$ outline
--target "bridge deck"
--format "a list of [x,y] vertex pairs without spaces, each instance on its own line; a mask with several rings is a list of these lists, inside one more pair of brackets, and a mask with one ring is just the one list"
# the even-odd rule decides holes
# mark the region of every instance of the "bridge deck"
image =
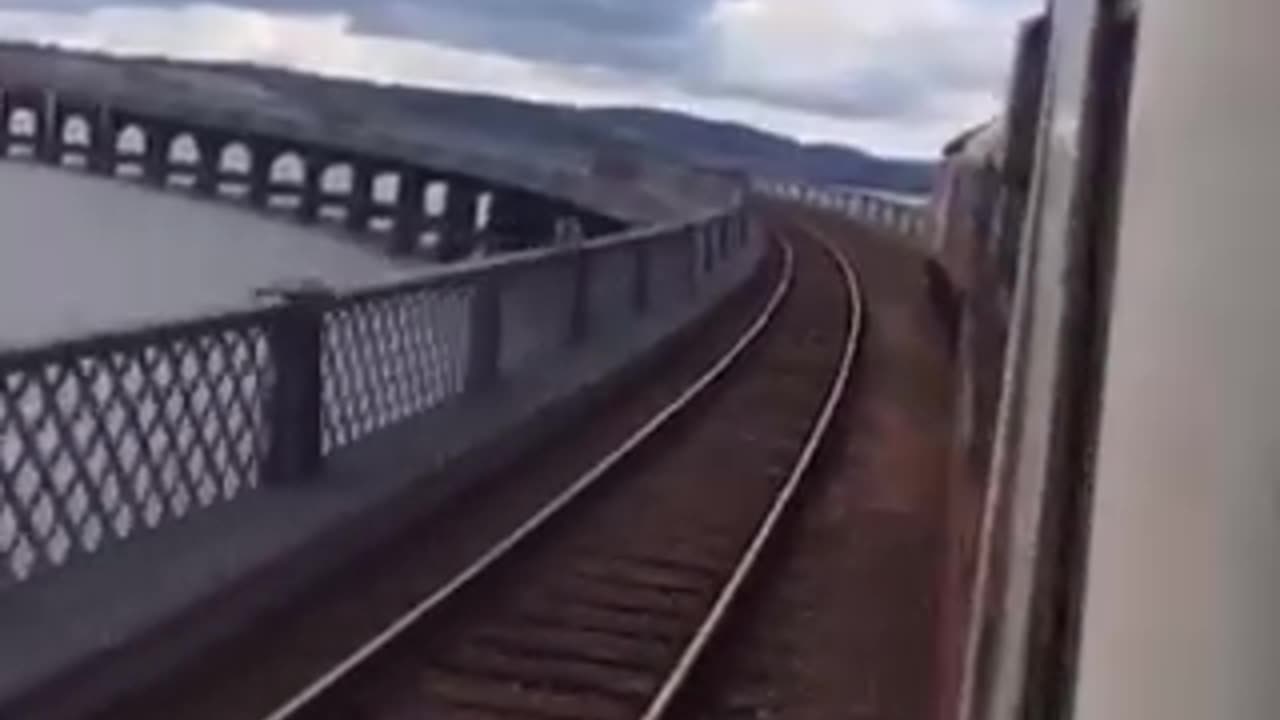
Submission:
[[[871,315],[860,378],[842,413],[843,434],[833,442],[810,501],[803,503],[789,553],[771,567],[745,628],[721,648],[703,696],[691,698],[688,717],[858,717],[881,718],[926,717],[936,694],[936,651],[942,619],[936,599],[942,582],[944,482],[949,430],[947,372],[941,337],[925,303],[922,268],[916,254],[831,217],[809,217],[787,233],[803,236],[802,226],[845,242],[862,264]],[[306,676],[305,660],[323,664],[345,642],[361,642],[360,627],[378,628],[377,614],[413,601],[456,571],[458,558],[485,545],[467,537],[502,534],[493,528],[520,522],[548,481],[566,466],[589,466],[591,452],[603,453],[645,405],[631,398],[596,416],[591,427],[567,433],[572,438],[520,465],[521,488],[507,482],[464,506],[467,521],[451,517],[424,524],[369,562],[353,568],[297,606],[256,627],[163,687],[114,709],[113,717],[168,717],[180,706],[194,717],[227,717],[227,707],[264,711]],[[727,343],[740,319],[729,315],[721,331],[704,335],[701,351],[663,370],[659,382],[640,392],[660,397],[714,355],[710,348]]]

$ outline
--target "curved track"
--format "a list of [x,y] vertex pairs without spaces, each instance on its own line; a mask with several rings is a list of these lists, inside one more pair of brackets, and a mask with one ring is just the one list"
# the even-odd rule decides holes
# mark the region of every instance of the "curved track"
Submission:
[[271,714],[269,720],[330,717],[401,717],[666,718],[800,489],[847,388],[862,326],[861,300],[854,271],[839,251],[809,243],[786,250],[785,270],[765,310],[717,364],[601,462],[455,578]]

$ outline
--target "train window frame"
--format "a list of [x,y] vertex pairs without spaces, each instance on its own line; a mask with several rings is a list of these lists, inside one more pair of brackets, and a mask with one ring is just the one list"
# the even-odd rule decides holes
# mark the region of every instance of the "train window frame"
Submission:
[[1064,344],[1064,372],[1058,388],[1057,428],[1038,543],[1042,555],[1033,592],[1031,633],[1023,705],[1025,716],[1062,720],[1073,717],[1084,597],[1086,587],[1094,470],[1109,331],[1133,83],[1141,12],[1137,0],[1101,3],[1089,70],[1073,222],[1068,277],[1072,311],[1066,321],[1068,339]]

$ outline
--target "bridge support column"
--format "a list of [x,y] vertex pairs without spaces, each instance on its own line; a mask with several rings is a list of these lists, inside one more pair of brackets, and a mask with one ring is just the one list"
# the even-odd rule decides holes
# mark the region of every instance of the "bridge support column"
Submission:
[[457,180],[450,180],[448,187],[447,196],[437,253],[437,259],[443,262],[451,262],[469,254],[473,250],[476,234],[476,218],[479,194],[479,188]]
[[304,157],[302,186],[300,190],[299,205],[297,211],[297,216],[300,221],[308,224],[316,222],[322,200],[322,190],[321,183],[322,175],[327,164],[321,157]]
[[169,171],[169,153],[175,134],[171,128],[159,125],[147,129],[146,145],[142,162],[143,177],[145,182],[152,185],[163,187],[167,182]]
[[10,92],[6,89],[0,87],[0,158],[7,157],[9,153],[10,131],[10,113],[11,109]]
[[352,162],[352,187],[347,209],[346,227],[351,231],[360,232],[367,231],[373,203],[373,191],[374,169],[368,164],[357,162]]
[[61,126],[58,120],[58,98],[52,91],[44,90],[39,93],[39,101],[35,114],[36,118],[35,139],[35,155],[40,161],[55,165],[60,164],[62,147],[61,134]]
[[90,134],[90,146],[88,150],[87,165],[90,172],[102,175],[113,175],[116,167],[116,145],[115,140],[116,126],[114,113],[109,106],[103,104],[95,106]]
[[197,136],[196,141],[199,151],[199,156],[196,167],[196,174],[195,189],[197,193],[213,196],[218,194],[220,159],[220,151],[223,144],[220,138],[205,136]]
[[426,185],[426,177],[419,169],[405,169],[400,176],[400,185],[394,227],[395,238],[392,252],[398,255],[408,255],[414,252],[419,244],[419,239],[425,223],[425,215],[423,199]]
[[279,147],[272,143],[260,140],[256,141],[251,140],[246,143],[251,155],[251,163],[248,173],[248,203],[254,207],[266,208],[269,203],[272,160],[279,151]]

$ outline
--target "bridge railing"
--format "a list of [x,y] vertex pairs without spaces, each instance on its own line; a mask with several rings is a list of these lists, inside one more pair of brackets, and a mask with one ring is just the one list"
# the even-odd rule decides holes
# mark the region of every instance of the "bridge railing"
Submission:
[[759,254],[741,210],[734,210],[683,224],[630,232],[571,246],[516,254],[462,266],[431,277],[341,295],[306,287],[286,290],[260,308],[203,319],[0,353],[0,592],[122,543],[275,484],[314,482],[329,457],[373,434],[519,378],[523,370],[553,362],[582,345],[631,328],[641,321],[674,317]]
[[881,195],[844,188],[816,187],[797,183],[760,181],[756,183],[756,191],[765,195],[843,214],[860,222],[895,233],[923,246],[927,242],[929,230],[927,206],[888,198]]

